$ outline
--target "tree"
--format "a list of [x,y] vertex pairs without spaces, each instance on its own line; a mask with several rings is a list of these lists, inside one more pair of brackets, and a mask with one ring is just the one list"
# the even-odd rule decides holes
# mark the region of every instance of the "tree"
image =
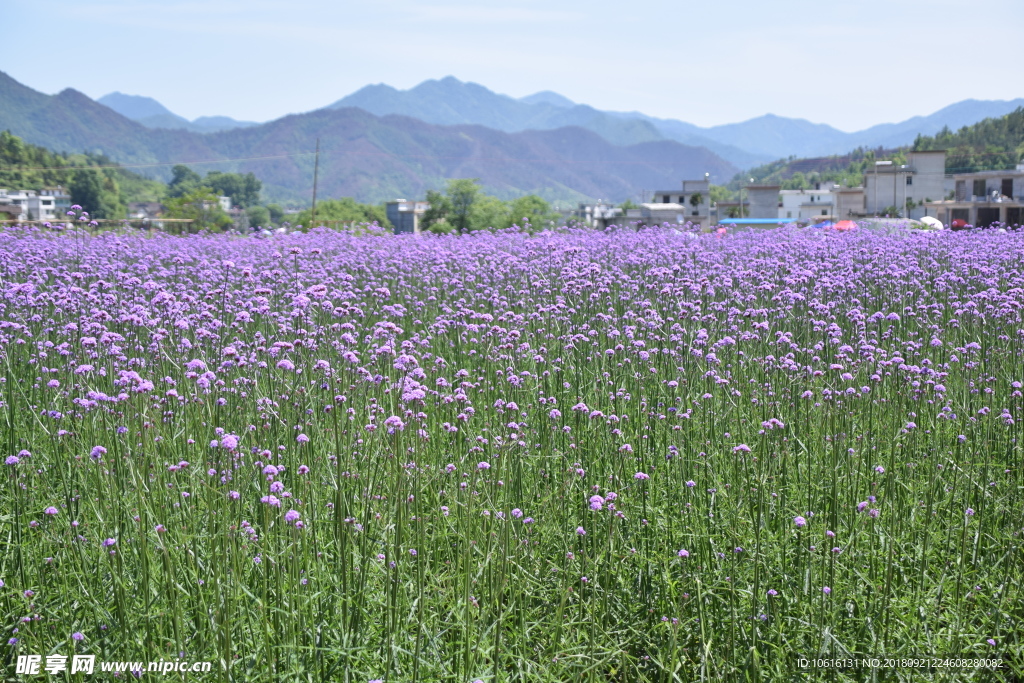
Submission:
[[475,231],[491,229],[500,229],[508,227],[512,222],[509,212],[509,205],[497,198],[486,194],[477,195],[471,204],[467,231]]
[[[360,203],[351,198],[345,198],[318,202],[317,207],[316,220],[318,225],[323,225],[327,223],[377,223],[383,228],[394,229],[387,219],[385,209],[380,206]],[[309,224],[312,219],[312,209],[306,209],[298,214],[291,222],[295,224],[300,224],[309,228],[318,227]]]
[[727,187],[715,185],[709,185],[709,193],[711,201],[715,203],[732,201],[734,195]]
[[220,196],[227,196],[231,198],[233,204],[247,209],[258,204],[260,192],[262,188],[262,182],[251,172],[244,175],[237,173],[226,173],[218,171],[210,171],[202,182],[207,187],[208,187]]
[[695,211],[704,200],[702,193],[698,192],[692,194],[689,200],[690,205],[691,205]]
[[248,219],[249,228],[261,227],[266,228],[271,226],[270,212],[266,207],[260,206],[252,206],[245,211]]
[[509,204],[508,216],[509,220],[509,226],[517,225],[521,228],[531,230],[542,230],[561,220],[561,216],[552,210],[549,203],[538,196],[531,194],[512,200]]
[[275,203],[266,205],[266,209],[268,210],[270,223],[277,225],[281,224],[284,220],[285,213],[282,207]]
[[172,179],[168,186],[167,196],[172,199],[193,193],[201,187],[202,183],[202,179],[200,175],[185,165],[175,165],[172,169]]
[[80,205],[92,218],[103,219],[113,219],[124,218],[125,208],[120,198],[120,192],[116,181],[112,175],[108,175],[101,169],[77,170],[72,176],[69,188],[72,203]]
[[[435,190],[428,190],[426,194],[426,200],[429,205],[421,220],[421,224],[424,230],[430,230],[434,232],[448,233],[453,230],[452,226],[448,223],[447,218],[451,211],[451,204],[447,197],[443,194]],[[444,228],[439,228],[433,231],[433,225],[444,223]]]
[[478,199],[481,193],[481,189],[477,179],[450,179],[447,184],[446,194],[451,207],[449,221],[461,235],[468,232],[471,227],[473,205]]
[[233,223],[232,219],[222,209],[217,197],[209,188],[199,187],[192,192],[169,200],[166,204],[165,215],[169,218],[192,219],[191,231],[206,229],[223,230],[229,228]]
[[624,212],[628,210],[637,209],[641,207],[630,199],[628,199],[621,203],[620,207]]

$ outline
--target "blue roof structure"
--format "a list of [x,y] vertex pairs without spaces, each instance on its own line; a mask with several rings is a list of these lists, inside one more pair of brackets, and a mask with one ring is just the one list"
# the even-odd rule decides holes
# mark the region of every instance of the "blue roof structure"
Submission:
[[796,220],[789,218],[782,218],[778,219],[768,218],[728,218],[724,219],[720,219],[718,225],[743,224],[785,224],[796,223]]

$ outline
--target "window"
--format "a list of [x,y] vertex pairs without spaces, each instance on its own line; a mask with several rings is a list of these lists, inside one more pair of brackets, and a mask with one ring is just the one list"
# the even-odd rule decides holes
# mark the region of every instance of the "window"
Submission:
[[913,184],[913,178],[911,175],[907,175],[906,178],[906,185],[909,186]]
[[665,195],[664,197],[663,195],[663,202],[666,203],[670,203],[670,197],[669,195]]
[[973,180],[973,195],[977,197],[982,197],[987,194],[986,189],[986,183],[984,179],[978,180]]
[[791,211],[787,211],[787,218],[792,218],[792,213]]
[[956,180],[956,186],[955,195],[956,201],[966,201],[966,181],[962,180]]
[[1001,194],[1009,197],[1013,196],[1013,178],[1003,178],[1001,184]]

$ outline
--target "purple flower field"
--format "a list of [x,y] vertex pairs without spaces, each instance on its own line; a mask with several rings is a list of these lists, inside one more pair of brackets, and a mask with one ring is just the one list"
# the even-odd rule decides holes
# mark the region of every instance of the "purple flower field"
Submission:
[[[214,661],[214,681],[587,681],[790,680],[798,657],[911,657],[1004,658],[1004,674],[1024,675],[1020,545],[1024,514],[1021,438],[1024,366],[1024,234],[827,232],[784,229],[733,235],[694,235],[670,229],[476,234],[464,237],[359,236],[324,229],[266,240],[224,235],[178,237],[44,232],[16,227],[0,234],[0,341],[4,488],[0,492],[0,621],[9,659],[22,653],[75,652],[114,659]],[[947,670],[950,680],[994,680],[990,669]],[[918,671],[886,670],[887,680],[917,680]],[[863,671],[834,671],[835,680],[863,680]]]

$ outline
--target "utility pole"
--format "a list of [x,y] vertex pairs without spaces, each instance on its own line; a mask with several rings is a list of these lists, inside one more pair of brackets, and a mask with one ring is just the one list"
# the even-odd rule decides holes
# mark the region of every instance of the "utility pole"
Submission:
[[318,171],[319,149],[319,137],[316,141],[315,162],[314,169],[313,190],[311,216],[311,224],[309,228],[316,228],[316,197],[317,193]]
[[[878,200],[879,192],[878,182],[879,182],[878,170],[880,166],[892,166],[893,162],[890,160],[879,161],[876,159],[874,163],[874,171],[875,179],[873,191],[874,207],[874,214],[877,218],[879,214]],[[895,201],[895,179],[894,181],[894,205]]]

